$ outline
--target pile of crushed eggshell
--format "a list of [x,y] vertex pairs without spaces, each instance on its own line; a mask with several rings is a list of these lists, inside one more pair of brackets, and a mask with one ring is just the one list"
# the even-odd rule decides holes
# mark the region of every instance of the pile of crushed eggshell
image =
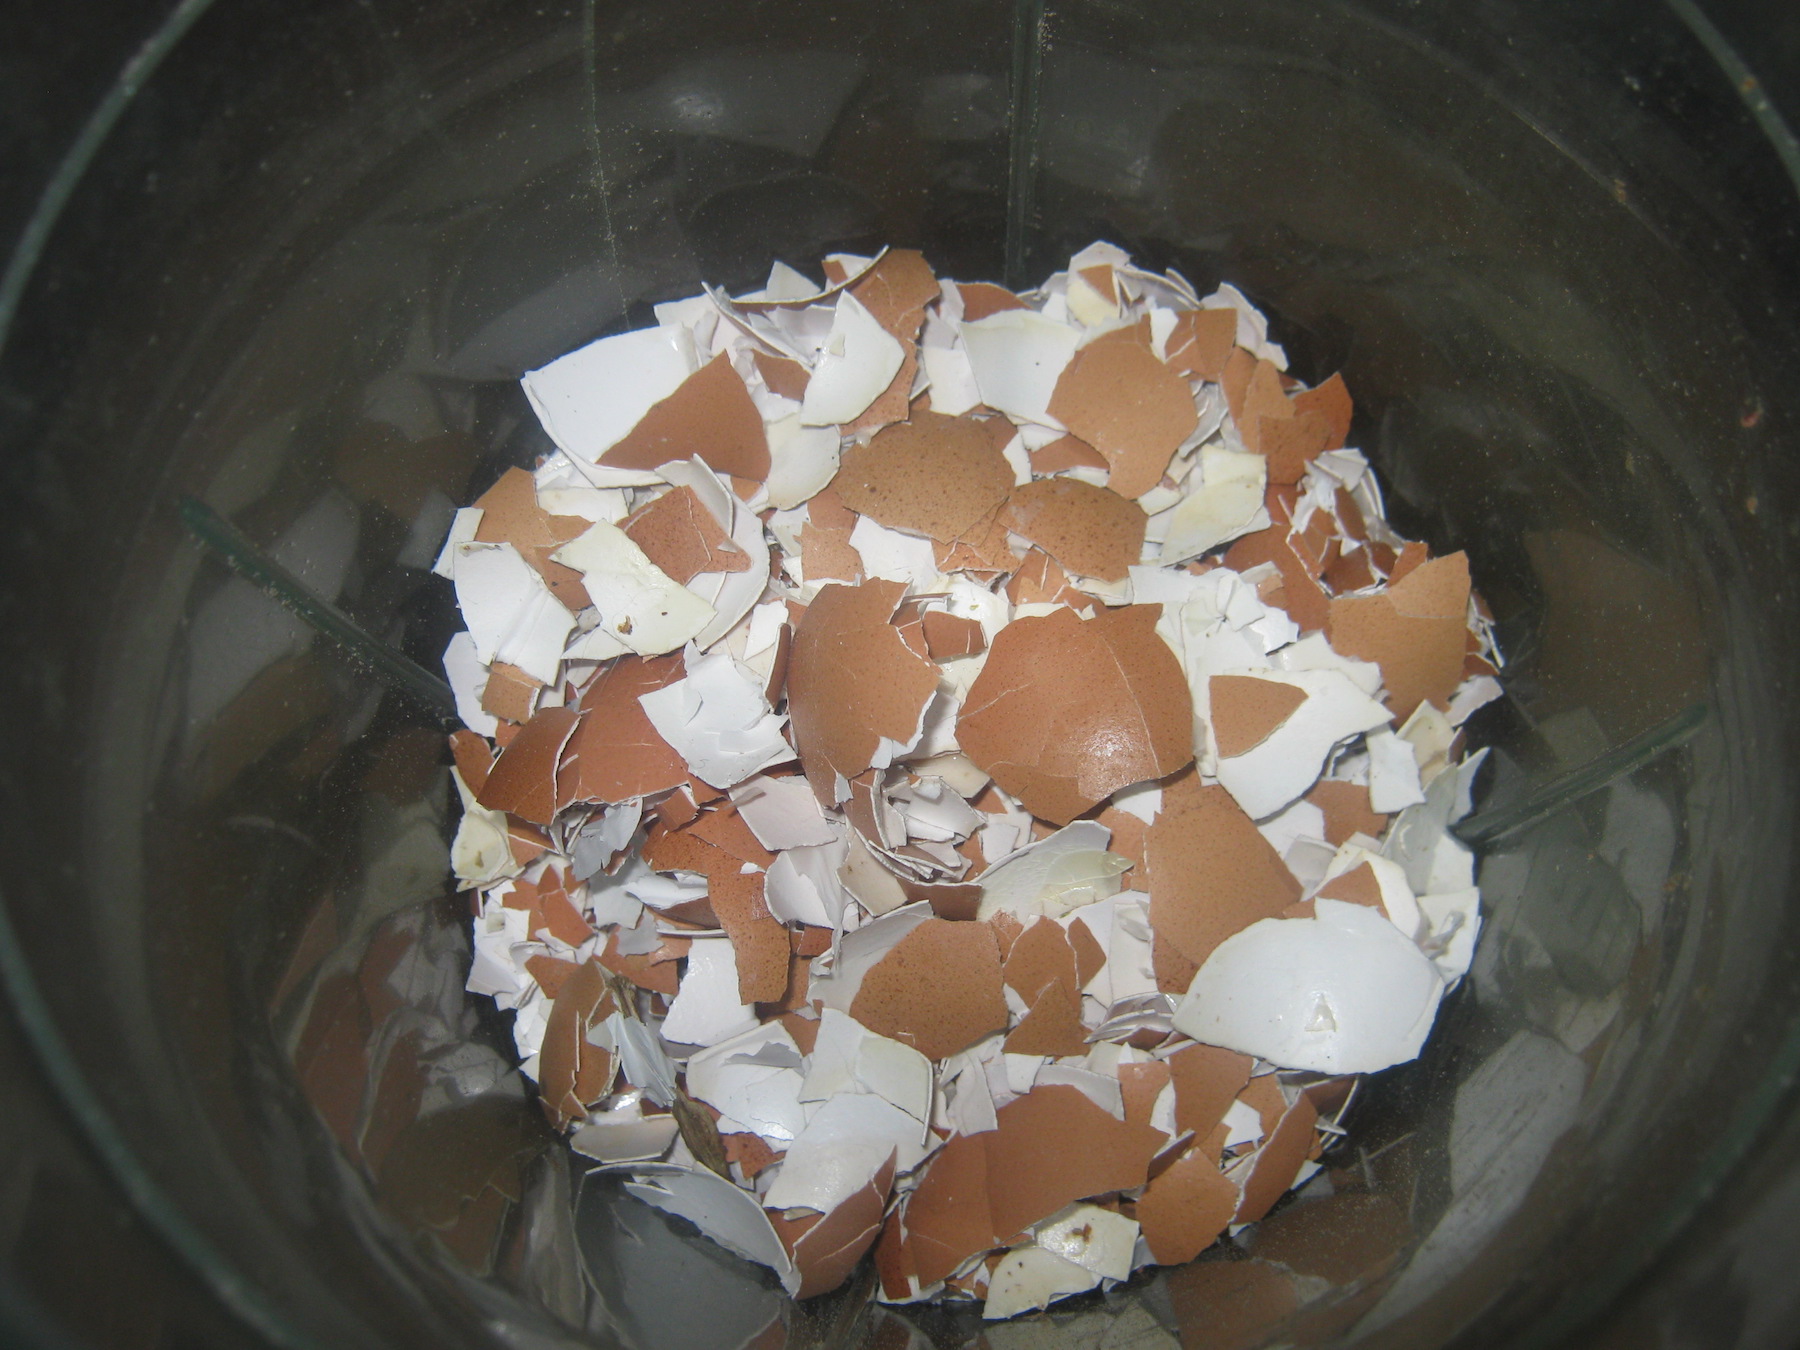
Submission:
[[804,1298],[838,1287],[872,1249],[883,1300],[967,1299],[1002,1318],[1194,1256],[1310,1178],[1362,1075],[1417,1056],[1444,991],[1466,972],[1480,922],[1470,854],[1446,828],[1468,811],[1478,755],[1463,759],[1460,726],[1497,693],[1498,653],[1461,553],[1439,558],[1393,533],[1364,455],[1345,447],[1353,406],[1339,376],[1304,388],[1258,312],[1230,286],[1206,296],[1096,243],[1033,293],[939,279],[916,251],[828,258],[825,290],[780,264],[762,291],[735,299],[716,291],[656,307],[657,326],[597,340],[524,377],[524,390],[556,449],[532,470],[512,468],[456,520],[439,562],[468,624],[444,655],[465,727],[451,737],[463,812],[452,857],[476,910],[470,989],[515,1012],[516,1046],[552,1120],[639,1199],[685,1219]]

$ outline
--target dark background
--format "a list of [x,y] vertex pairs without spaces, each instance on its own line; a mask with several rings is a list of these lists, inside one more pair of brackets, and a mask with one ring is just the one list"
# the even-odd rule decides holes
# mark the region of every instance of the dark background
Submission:
[[[102,1166],[73,1133],[9,1011],[0,1004],[0,1345],[146,1349],[251,1345],[254,1340],[141,1222]],[[1800,1340],[1800,1211],[1800,1117],[1790,1112],[1672,1250],[1603,1321],[1578,1339],[1587,1345],[1685,1350],[1712,1347],[1787,1347]],[[9,256],[44,185],[120,69],[161,22],[169,6],[134,0],[17,0],[7,7],[5,37],[0,40],[0,256]],[[1792,124],[1800,121],[1800,7],[1789,0],[1705,0],[1703,8]],[[1671,22],[1663,7],[1599,0],[1584,7],[1609,18],[1624,47],[1633,44],[1645,26]],[[14,400],[0,387],[0,438]],[[1736,1297],[1717,1297],[1728,1284]]]

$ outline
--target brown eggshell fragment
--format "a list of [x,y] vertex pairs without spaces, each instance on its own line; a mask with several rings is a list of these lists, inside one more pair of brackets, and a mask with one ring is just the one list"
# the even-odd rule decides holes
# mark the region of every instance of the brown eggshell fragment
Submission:
[[709,902],[733,946],[737,968],[740,1000],[744,1004],[781,1001],[788,988],[791,947],[786,927],[769,912],[763,897],[764,874],[731,870],[709,874]]
[[1153,933],[1152,946],[1153,971],[1159,991],[1176,997],[1186,993],[1199,969],[1199,963],[1192,961],[1168,937]]
[[1004,982],[1017,992],[1028,1006],[1034,1004],[1044,989],[1052,983],[1060,984],[1071,994],[1078,992],[1081,982],[1077,977],[1075,952],[1062,926],[1053,920],[1040,918],[1028,925],[1013,944],[1005,959]]
[[1023,559],[1014,559],[1014,569],[1003,590],[1012,604],[1048,603],[1063,604],[1075,609],[1091,612],[1095,605],[1093,598],[1077,590],[1070,584],[1066,573],[1045,551],[1031,547]]
[[1238,1186],[1224,1176],[1216,1161],[1196,1144],[1188,1148],[1150,1182],[1138,1202],[1135,1213],[1154,1260],[1163,1265],[1190,1262],[1223,1234],[1240,1205]]
[[991,1213],[997,1236],[1004,1240],[1046,1218],[1078,1199],[1143,1186],[1151,1157],[1165,1143],[1165,1135],[1145,1124],[1117,1120],[1073,1085],[1042,1085],[998,1109],[998,1129],[974,1137],[986,1142]]
[[1156,1101],[1162,1090],[1171,1080],[1170,1068],[1165,1061],[1151,1060],[1146,1062],[1122,1063],[1117,1067],[1126,1119],[1135,1123],[1148,1124]]
[[1178,1131],[1193,1131],[1197,1138],[1205,1139],[1224,1118],[1232,1103],[1249,1082],[1254,1062],[1250,1057],[1218,1047],[1194,1043],[1168,1055],[1166,1061],[1175,1085],[1176,1101],[1176,1123]]
[[871,1031],[909,1045],[934,1061],[955,1054],[982,1038],[1007,1026],[1008,1014],[1002,990],[1001,961],[993,930],[985,924],[932,918],[920,924],[865,974],[849,1014]]
[[1087,1052],[1086,1030],[1081,1021],[1079,1002],[1063,983],[1054,981],[1040,991],[1027,1014],[1005,1039],[1003,1049],[1008,1053],[1054,1057],[1078,1056]]
[[1073,468],[1089,468],[1104,471],[1109,467],[1106,460],[1099,452],[1076,437],[1066,435],[1028,454],[1033,473],[1039,477],[1046,477]]
[[1317,897],[1361,905],[1385,912],[1380,884],[1371,866],[1366,861],[1324,883],[1316,893]]
[[1371,587],[1379,580],[1373,568],[1370,552],[1367,548],[1357,548],[1350,552],[1341,554],[1333,560],[1324,573],[1323,580],[1333,594],[1342,594]]
[[543,687],[533,676],[505,662],[495,661],[489,668],[489,675],[481,697],[482,709],[498,718],[522,724],[529,719],[537,694]]
[[1189,689],[1178,661],[1154,631],[1160,605],[1114,607],[1086,622],[1067,610],[1015,620],[1000,631],[959,715],[957,737],[963,752],[1036,815],[1061,826],[1123,787],[1171,774],[1193,759]]
[[1326,633],[1332,648],[1342,655],[1375,662],[1381,667],[1388,705],[1397,722],[1404,722],[1423,700],[1443,710],[1462,678],[1469,583],[1466,555],[1460,552],[1419,565],[1381,594],[1337,597],[1331,601]]
[[956,283],[963,305],[963,322],[974,322],[1006,310],[1030,308],[1027,304],[1012,292],[992,283],[978,282],[974,283]]
[[1191,377],[1216,382],[1221,379],[1235,347],[1237,324],[1236,310],[1228,308],[1213,308],[1180,312],[1165,346],[1168,366]]
[[1273,917],[1301,898],[1302,888],[1277,853],[1227,791],[1217,784],[1202,786],[1191,773],[1164,785],[1162,809],[1147,833],[1151,924],[1158,939],[1167,938],[1195,966],[1202,964],[1218,944],[1261,918]]
[[866,444],[847,449],[831,485],[846,506],[882,525],[950,543],[970,531],[1005,501],[1013,486],[1013,470],[974,420],[921,411],[913,420],[885,427]]
[[1023,932],[1023,925],[1017,917],[1006,911],[1001,911],[985,922],[995,935],[1002,961],[1009,959],[1012,949]]
[[[998,1244],[989,1195],[989,1173],[986,1142],[989,1134],[954,1135],[930,1159],[915,1190],[908,1197],[902,1219],[903,1249],[921,1285],[936,1284],[970,1257]],[[884,1285],[904,1270],[902,1260],[892,1259],[884,1263]]]
[[753,361],[765,384],[771,392],[797,402],[803,402],[810,375],[808,369],[799,362],[758,351],[753,353]]
[[1314,412],[1324,417],[1330,429],[1330,435],[1324,449],[1331,450],[1342,448],[1347,441],[1353,416],[1353,403],[1341,374],[1335,373],[1313,389],[1297,392],[1291,396],[1291,402],[1298,417]]
[[586,531],[592,523],[583,518],[551,515],[539,506],[534,478],[527,469],[512,467],[474,503],[483,513],[474,537],[479,542],[510,542],[528,564],[538,572],[555,595],[573,613],[591,604],[580,572],[552,560],[550,555],[558,548]]
[[1018,564],[1018,557],[1012,550],[1007,530],[1001,519],[1002,507],[998,507],[954,543],[949,545],[933,540],[933,551],[939,571],[946,573],[962,571],[985,577],[1013,570]]
[[1354,833],[1361,832],[1378,840],[1386,828],[1388,817],[1370,809],[1368,788],[1363,785],[1332,780],[1321,780],[1305,794],[1305,799],[1319,807],[1325,818],[1326,842],[1338,848]]
[[1045,551],[1071,573],[1113,581],[1123,580],[1140,558],[1148,519],[1141,507],[1111,490],[1069,478],[1039,479],[1013,490],[1000,517],[1005,526]]
[[1107,953],[1086,923],[1078,917],[1066,930],[1069,941],[1075,955],[1075,988],[1077,993],[1089,983],[1104,965],[1107,959]]
[[893,1185],[894,1163],[892,1157],[869,1183],[810,1226],[790,1245],[790,1256],[801,1278],[795,1298],[808,1299],[841,1286],[880,1234],[887,1200]]
[[[1326,628],[1332,601],[1318,584],[1305,560],[1294,548],[1286,522],[1279,519],[1275,525],[1238,538],[1225,553],[1225,565],[1241,573],[1266,562],[1273,562],[1281,574],[1282,594],[1279,603],[1304,633]],[[1270,487],[1271,515],[1275,514],[1273,504],[1276,488]]]
[[1264,416],[1259,420],[1256,438],[1260,451],[1267,460],[1268,482],[1289,485],[1300,483],[1313,459],[1330,447],[1334,429],[1324,413],[1304,412],[1285,418]]
[[1272,1133],[1288,1109],[1287,1100],[1279,1085],[1279,1081],[1272,1072],[1251,1078],[1237,1098],[1257,1112],[1265,1135]]
[[826,585],[807,608],[795,635],[788,676],[789,712],[796,750],[822,803],[835,806],[834,773],[851,780],[869,768],[883,736],[903,742],[915,735],[923,710],[937,691],[938,673],[934,665],[911,652],[889,621],[904,596],[904,583],[872,580],[859,586]]
[[939,918],[957,921],[973,921],[978,915],[982,892],[979,885],[971,883],[923,883],[901,876],[897,878],[909,902],[925,901]]
[[691,487],[683,485],[666,492],[624,520],[619,527],[644,553],[649,560],[679,585],[685,585],[700,573],[732,573],[748,571],[752,560],[734,545]]
[[449,740],[456,768],[470,792],[479,793],[491,769],[494,757],[492,749],[486,739],[464,727],[450,734]]
[[610,1077],[611,1054],[587,1042],[587,1029],[610,1012],[612,1004],[600,966],[588,961],[569,977],[551,1006],[539,1060],[540,1098],[555,1124],[561,1127],[586,1116],[585,1109],[604,1087],[603,1077]]
[[638,701],[639,697],[683,678],[684,669],[680,653],[646,659],[631,655],[621,656],[597,675],[580,696],[582,722],[565,749],[556,791],[559,806],[577,802],[615,803],[663,792],[687,781],[686,762],[657,733]]
[[1317,1111],[1307,1096],[1303,1093],[1283,1114],[1259,1150],[1249,1176],[1245,1179],[1243,1194],[1233,1221],[1239,1223],[1251,1223],[1261,1219],[1291,1187],[1313,1143]]
[[937,610],[929,610],[923,615],[923,635],[931,658],[940,662],[980,653],[985,647],[984,630],[978,621]]
[[1158,484],[1180,444],[1196,429],[1197,416],[1190,390],[1181,375],[1156,358],[1147,342],[1147,324],[1100,337],[1077,352],[1058,380],[1047,411],[1073,434],[1097,450],[1109,464],[1109,487],[1120,496],[1135,499]]
[[1237,757],[1255,748],[1283,724],[1306,699],[1306,693],[1296,686],[1249,676],[1215,675],[1209,679],[1210,712],[1213,732],[1221,758]]
[[651,470],[671,461],[698,457],[719,473],[761,482],[767,479],[770,465],[769,451],[762,418],[742,379],[722,352],[685,380],[672,394],[649,409],[627,436],[605,452],[598,463],[620,469]]
[[618,936],[616,931],[608,934],[605,949],[595,958],[605,967],[635,985],[661,994],[672,999],[679,990],[679,978],[674,961],[658,961],[655,953],[622,955],[618,949]]
[[720,1135],[727,1162],[736,1164],[747,1179],[752,1179],[785,1156],[785,1151],[777,1152],[762,1136],[746,1132],[729,1132]]
[[917,249],[888,249],[848,290],[886,330],[904,341],[916,338],[927,307],[940,298],[939,284],[929,264]]
[[808,517],[800,532],[801,562],[805,576],[810,580],[833,579],[855,582],[862,578],[862,560],[850,541],[857,514],[845,507],[835,490],[828,485],[805,503]]
[[538,984],[545,997],[553,1000],[557,998],[569,979],[581,968],[579,963],[565,960],[540,953],[527,957],[525,964],[528,972]]
[[1391,586],[1399,583],[1408,574],[1428,561],[1430,556],[1428,547],[1424,543],[1416,541],[1409,541],[1404,544],[1395,560],[1387,570],[1387,579]]
[[[1284,389],[1280,371],[1267,359],[1257,359],[1252,365],[1246,379],[1227,378],[1223,384],[1232,416],[1246,447],[1259,453],[1264,452],[1261,437],[1264,419],[1286,420],[1294,417],[1294,409]],[[1227,377],[1235,377],[1240,369],[1235,354],[1228,364]]]
[[727,802],[703,812],[687,829],[692,835],[714,845],[738,861],[751,864],[760,870],[766,870],[773,862],[776,855],[762,845],[732,803]]
[[542,709],[525,723],[494,764],[476,799],[488,809],[506,811],[531,823],[548,826],[558,808],[557,777],[559,760],[582,715],[570,708]]

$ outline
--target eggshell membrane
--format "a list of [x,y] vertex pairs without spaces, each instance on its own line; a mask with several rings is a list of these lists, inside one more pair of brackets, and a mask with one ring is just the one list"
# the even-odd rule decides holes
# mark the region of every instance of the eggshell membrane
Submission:
[[937,689],[938,669],[909,650],[890,620],[906,591],[900,582],[870,581],[858,586],[826,585],[808,607],[795,633],[788,678],[789,713],[796,750],[822,803],[833,805],[833,773],[852,779],[869,768],[882,736],[901,742],[913,737],[921,715]]
[[1123,580],[1140,558],[1148,519],[1141,507],[1108,488],[1099,487],[1071,478],[1046,478],[1013,489],[1000,518],[1007,527],[1045,551],[1071,573],[1113,581]]
[[1135,1214],[1152,1256],[1159,1264],[1181,1264],[1192,1260],[1224,1234],[1240,1204],[1239,1188],[1220,1171],[1216,1160],[1195,1143],[1152,1179],[1137,1203]]
[[923,411],[912,420],[883,428],[865,445],[852,446],[844,454],[832,486],[847,507],[883,525],[950,544],[982,522],[1004,502],[1014,486],[1012,470],[975,421]]
[[525,469],[514,467],[507,470],[474,504],[483,513],[473,538],[479,542],[509,542],[542,578],[560,602],[573,613],[591,604],[580,572],[550,559],[552,551],[585,532],[591,522],[583,518],[551,515],[539,506],[534,477]]
[[751,566],[751,559],[734,545],[714,517],[689,486],[674,487],[622,521],[619,528],[646,554],[650,561],[682,586],[703,572],[746,572]]
[[1110,464],[1109,486],[1122,497],[1137,498],[1157,485],[1178,447],[1197,427],[1197,415],[1191,393],[1181,375],[1158,360],[1148,345],[1148,323],[1105,335],[1079,350],[1060,376],[1048,412],[1077,437],[1093,447]]
[[1158,939],[1168,939],[1196,969],[1223,940],[1262,918],[1273,917],[1301,898],[1301,888],[1283,861],[1223,787],[1202,784],[1191,774],[1164,785],[1162,810],[1148,830],[1147,858],[1151,897],[1150,920]]
[[665,791],[687,781],[687,768],[680,755],[659,736],[637,701],[640,695],[668,685],[684,676],[679,653],[653,658],[622,656],[600,672],[582,693],[579,705],[583,719],[565,747],[557,783],[558,806],[593,801],[612,804]]
[[1154,631],[1161,606],[1119,606],[1084,622],[1069,610],[1016,620],[999,632],[959,714],[956,736],[964,753],[1037,816],[1062,826],[1124,786],[1171,774],[1193,759],[1190,696],[1179,662]]
[[867,972],[849,1010],[852,1016],[870,1030],[910,1046],[934,1061],[952,1055],[1007,1025],[1008,1015],[1002,991],[999,949],[992,929],[985,924],[952,921],[933,917],[920,924]]
[[1429,700],[1442,711],[1462,678],[1469,585],[1466,555],[1458,553],[1422,564],[1380,594],[1332,598],[1326,632],[1333,649],[1342,655],[1372,661],[1381,667],[1390,710],[1402,724],[1421,702]]
[[1233,758],[1246,753],[1262,743],[1306,700],[1306,692],[1294,686],[1248,676],[1232,675],[1213,675],[1209,681],[1210,718],[1220,757]]
[[488,809],[505,811],[537,825],[549,825],[557,810],[557,773],[559,760],[582,715],[569,707],[540,710],[525,724],[495,762],[476,798]]
[[698,457],[720,473],[762,482],[769,473],[769,451],[763,421],[745,384],[723,352],[688,377],[671,395],[651,407],[633,429],[599,458],[601,466],[651,471],[668,461]]

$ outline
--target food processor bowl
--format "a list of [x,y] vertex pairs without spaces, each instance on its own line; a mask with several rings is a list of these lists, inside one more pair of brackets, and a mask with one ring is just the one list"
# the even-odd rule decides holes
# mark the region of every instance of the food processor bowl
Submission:
[[[1707,1198],[1770,1165],[1800,1054],[1794,890],[1796,419],[1800,404],[1794,144],[1719,34],[1693,5],[1193,0],[918,0],[905,4],[183,0],[102,97],[27,223],[0,291],[6,573],[0,708],[7,709],[0,969],[18,1024],[76,1131],[145,1226],[220,1305],[205,1342],[303,1347],[950,1347],[1551,1346],[1603,1326],[1667,1326],[1640,1291],[1709,1220]],[[1214,1252],[1019,1322],[982,1326],[978,1308],[871,1305],[869,1281],[796,1305],[766,1275],[621,1193],[556,1142],[513,1062],[505,1015],[466,993],[469,905],[448,880],[455,810],[435,671],[457,618],[449,586],[430,571],[454,507],[550,447],[518,388],[520,373],[702,286],[754,287],[775,259],[814,273],[830,250],[919,247],[942,275],[1029,285],[1098,237],[1208,288],[1229,280],[1265,309],[1303,379],[1343,372],[1398,527],[1441,551],[1465,548],[1507,654],[1506,697],[1470,723],[1492,754],[1475,818],[1486,931],[1422,1058],[1366,1082],[1319,1183]],[[1754,1264],[1708,1286],[1732,1335],[1761,1327]],[[146,1284],[129,1260],[102,1289]]]

